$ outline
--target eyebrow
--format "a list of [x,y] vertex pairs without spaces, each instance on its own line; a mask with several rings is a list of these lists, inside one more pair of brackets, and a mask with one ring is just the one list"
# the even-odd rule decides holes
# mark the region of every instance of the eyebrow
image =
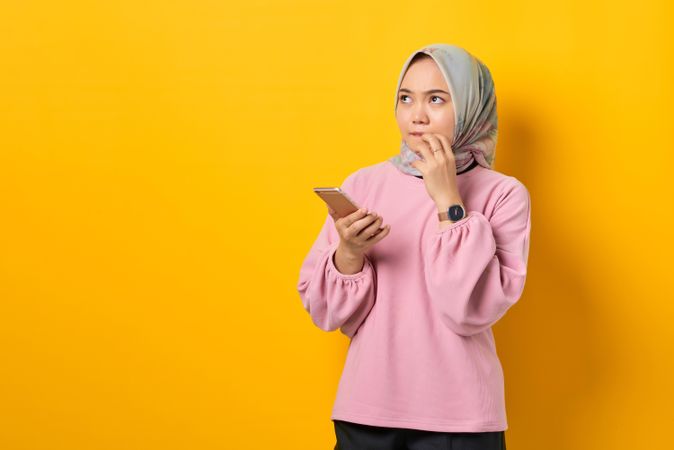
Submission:
[[[450,94],[447,92],[443,90],[439,89],[434,89],[423,92],[426,94],[436,93],[436,92],[445,94],[449,96]],[[405,88],[402,88],[398,90],[401,92],[405,91],[403,92],[414,93],[410,90]]]

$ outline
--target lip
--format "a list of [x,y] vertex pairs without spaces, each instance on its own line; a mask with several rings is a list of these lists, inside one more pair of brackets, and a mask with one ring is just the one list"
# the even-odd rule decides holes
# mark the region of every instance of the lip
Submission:
[[417,132],[410,132],[409,134],[416,137],[420,137],[425,133]]

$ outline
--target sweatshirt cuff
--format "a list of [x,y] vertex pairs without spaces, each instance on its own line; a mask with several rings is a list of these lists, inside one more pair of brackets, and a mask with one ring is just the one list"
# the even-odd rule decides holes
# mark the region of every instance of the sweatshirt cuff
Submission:
[[[467,224],[471,219],[475,218],[478,220],[483,220],[490,224],[489,220],[481,213],[477,211],[468,211],[465,217],[456,222],[453,223],[447,227],[440,230],[436,230],[436,234],[442,234],[448,232],[448,231]],[[482,219],[478,219],[481,215]]]

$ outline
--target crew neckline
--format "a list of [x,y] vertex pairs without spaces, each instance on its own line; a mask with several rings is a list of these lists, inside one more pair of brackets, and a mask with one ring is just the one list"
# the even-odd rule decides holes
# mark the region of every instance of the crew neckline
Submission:
[[[391,160],[386,161],[389,162],[391,167],[399,174],[404,177],[412,179],[412,181],[418,184],[425,184],[424,179],[416,176],[412,174],[408,174],[401,171]],[[476,166],[469,170],[456,175],[457,179],[462,179],[470,177],[476,172],[485,168],[478,163]]]

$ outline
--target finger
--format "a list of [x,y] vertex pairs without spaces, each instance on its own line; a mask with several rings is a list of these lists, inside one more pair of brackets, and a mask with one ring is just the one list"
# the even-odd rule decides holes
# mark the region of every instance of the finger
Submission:
[[438,133],[426,133],[422,136],[422,140],[425,141],[430,148],[429,153],[433,159],[439,160],[438,156],[442,157],[444,152],[443,145],[438,138]]
[[443,146],[444,154],[448,159],[455,160],[453,150],[450,141],[448,137],[444,135],[438,134],[438,138],[441,142]]
[[[417,155],[422,159],[416,159],[409,163],[410,166],[418,170],[422,175],[426,175],[426,165],[423,154],[421,155]],[[422,149],[418,152],[422,153]],[[421,146],[425,145],[422,142]]]
[[410,166],[416,169],[420,172],[421,172],[422,176],[425,175],[425,171],[424,162],[420,160],[416,160],[408,164],[410,165]]
[[357,236],[369,225],[377,219],[377,214],[371,213],[365,217],[356,221],[348,227],[348,233],[352,236]]
[[361,235],[367,239],[376,234],[376,233],[380,228],[380,226],[383,220],[382,216],[376,216],[375,220],[368,226],[364,227],[359,234],[359,238]]
[[422,141],[420,146],[420,151],[422,154],[424,161],[424,165],[434,159],[434,155],[433,157],[432,152],[430,149],[430,146],[427,140],[428,138],[429,133],[424,133],[421,137]]
[[387,224],[379,231],[373,236],[365,242],[371,243],[375,243],[378,242],[382,239],[387,235],[389,234],[391,228],[389,224]]
[[361,208],[356,211],[344,217],[343,224],[345,228],[349,228],[354,222],[366,216],[367,212],[367,208]]
[[361,232],[357,237],[362,243],[370,242],[372,238],[376,237],[380,233],[385,229],[378,225],[374,227],[369,227]]

